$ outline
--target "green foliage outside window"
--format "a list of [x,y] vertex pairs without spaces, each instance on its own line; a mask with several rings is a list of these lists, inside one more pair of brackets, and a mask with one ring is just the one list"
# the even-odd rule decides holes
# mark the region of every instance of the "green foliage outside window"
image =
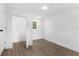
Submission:
[[37,22],[33,21],[33,29],[37,29]]

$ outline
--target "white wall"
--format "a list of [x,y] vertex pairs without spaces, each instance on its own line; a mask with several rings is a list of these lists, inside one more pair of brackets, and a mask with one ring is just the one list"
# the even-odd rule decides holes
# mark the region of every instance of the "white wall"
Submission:
[[[13,16],[12,19],[12,42],[19,42],[26,41],[26,47],[28,47],[28,45],[32,45],[33,44],[32,41],[35,40],[39,39],[43,39],[43,33],[42,20],[36,17],[30,18],[27,19],[27,18],[24,19],[23,17]],[[32,26],[33,26],[32,23],[34,21],[38,22],[37,23],[37,29],[33,29]]]
[[[38,28],[36,30],[35,29],[32,31],[33,32],[33,36],[32,37],[35,40],[35,39],[42,39],[43,38],[43,30],[42,29],[43,29],[42,24],[43,21],[42,21],[42,17],[40,16],[40,20],[39,17],[37,17],[38,16],[38,14],[34,14],[34,13],[25,13],[21,11],[17,11],[16,9],[15,11],[7,12],[9,13],[16,16],[21,16],[26,18],[27,23],[28,23],[28,19],[31,23],[30,23],[32,25],[32,22],[34,20],[37,21]],[[28,25],[28,24],[27,25]]]
[[13,17],[11,15],[6,13],[6,36],[5,37],[6,39],[5,42],[6,40],[5,49],[12,48],[12,21],[11,17]]
[[[37,17],[30,17],[32,16],[28,17],[27,21],[26,19],[27,24],[27,28],[26,31],[27,29],[26,34],[27,32],[26,37],[26,47],[33,45],[33,40],[42,39],[43,39],[43,32],[42,28],[43,30],[42,23],[41,19],[40,19]],[[33,23],[31,22],[36,21],[37,23],[37,29],[33,29],[32,27],[34,26],[32,25]]]
[[74,10],[67,13],[65,13],[61,15],[52,17],[53,18],[47,19],[44,21],[44,25],[45,29],[44,28],[45,32],[45,39],[51,42],[53,42],[62,46],[66,47],[75,51],[79,52],[79,9],[75,10]]
[[26,20],[26,28],[27,26],[26,31],[26,46],[28,49],[28,46],[32,46],[33,45],[32,32],[32,18],[31,20],[30,18]]
[[[44,34],[43,29],[43,22],[40,18],[36,18],[32,20],[32,22],[35,21],[37,22],[37,29],[33,29],[32,32],[32,39],[35,40],[39,39],[43,39],[43,35],[44,37],[43,32]],[[33,25],[32,24],[32,26],[33,26]]]
[[12,16],[12,41],[15,42],[19,42],[27,40],[26,39],[26,27],[27,29],[26,24],[26,19],[22,17]]
[[[17,12],[17,13],[15,13],[16,11],[15,12],[13,11],[13,13],[7,12],[6,20],[7,19],[7,39],[6,39],[6,49],[8,49],[8,48],[12,48],[13,45],[12,45],[13,39],[12,39],[12,16],[16,16],[17,17],[18,16],[26,18],[26,22],[27,24],[26,24],[26,28],[28,27],[29,24],[31,25],[31,29],[33,33],[32,33],[33,36],[32,36],[32,39],[36,40],[35,39],[42,39],[43,37],[41,34],[38,33],[42,33],[43,35],[40,25],[42,24],[40,23],[41,21],[38,21],[39,24],[39,30],[38,29],[33,31],[33,29],[32,29],[32,20],[34,20],[32,17],[36,17],[34,15],[33,16],[30,13],[29,16],[26,13]],[[20,42],[20,41],[25,41],[25,39],[20,39],[20,40],[14,39],[14,42]],[[32,45],[32,41],[30,41],[30,38],[29,41],[31,42]],[[26,34],[26,38],[27,38],[27,34]],[[38,36],[35,35],[38,34]],[[28,22],[29,19],[29,22]],[[35,32],[35,31],[37,31]],[[16,37],[17,38],[17,36]],[[14,13],[14,14],[13,13]],[[30,22],[30,23],[29,22]],[[28,24],[29,23],[29,24]],[[20,28],[20,27],[19,27]],[[27,29],[26,29],[27,30]],[[28,32],[29,33],[29,32]],[[35,33],[36,33],[36,34]],[[29,34],[30,35],[30,34]],[[24,36],[24,35],[23,36]],[[31,37],[31,36],[30,36]]]
[[0,3],[0,30],[4,30],[2,31],[0,31],[0,56],[1,54],[2,53],[4,48],[5,48],[5,33],[6,33],[5,29],[6,31],[5,26],[6,21],[5,14],[5,8],[3,3]]
[[[25,29],[26,21],[29,22],[26,20],[30,20],[29,21],[32,28],[32,22],[35,21],[37,22],[37,29],[35,29],[31,28],[32,32],[32,39],[34,40],[39,39],[43,39],[43,33],[42,20],[38,18],[29,18],[31,19],[27,18],[29,19],[25,19],[21,17],[13,16],[12,19],[12,31],[13,35],[12,38],[13,42],[16,42],[25,41],[25,32],[26,30]],[[27,24],[26,28],[27,28],[29,24]]]

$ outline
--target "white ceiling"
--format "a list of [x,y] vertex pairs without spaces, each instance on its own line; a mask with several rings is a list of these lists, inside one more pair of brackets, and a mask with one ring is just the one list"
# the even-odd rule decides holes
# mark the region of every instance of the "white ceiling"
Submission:
[[[44,14],[42,15],[53,16],[58,15],[63,13],[68,12],[72,10],[74,10],[78,8],[79,8],[79,3],[9,3],[5,4],[8,11],[16,11],[14,10],[26,13],[33,13],[41,15]],[[48,10],[42,10],[42,6],[48,6]]]

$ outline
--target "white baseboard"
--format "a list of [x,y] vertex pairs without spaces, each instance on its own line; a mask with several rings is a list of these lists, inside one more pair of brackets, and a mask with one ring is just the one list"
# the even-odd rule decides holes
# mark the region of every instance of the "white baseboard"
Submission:
[[79,51],[66,46],[67,45],[64,45],[58,42],[53,41],[46,39],[44,39],[52,43],[54,43],[60,46],[68,49],[79,53]]

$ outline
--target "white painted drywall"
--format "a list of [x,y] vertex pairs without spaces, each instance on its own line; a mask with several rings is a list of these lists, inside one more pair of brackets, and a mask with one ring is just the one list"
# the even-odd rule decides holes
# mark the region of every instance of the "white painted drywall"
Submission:
[[27,29],[26,24],[26,19],[22,17],[12,16],[12,41],[15,42],[19,42],[27,40],[26,39],[26,27]]
[[[20,39],[20,40],[15,39],[18,38],[16,33],[16,36],[14,40],[12,39],[12,16],[13,16],[13,14],[7,13],[6,18],[7,19],[7,40],[6,40],[6,49],[8,49],[8,48],[12,48],[13,45],[12,44],[13,43],[13,40],[15,42],[25,41],[25,39]],[[38,29],[37,30],[35,30],[36,32],[33,32],[33,29],[32,29],[32,20],[35,20],[32,18],[32,16],[26,17],[27,15],[26,13],[24,14],[21,13],[21,14],[17,15],[17,14],[21,12],[15,13],[14,15],[17,17],[17,16],[21,16],[26,18],[26,23],[27,23],[27,25],[26,28],[28,27],[28,23],[31,25],[31,29],[33,33],[31,34],[34,35],[34,36],[32,36],[32,39],[36,38],[35,39],[40,39],[44,37],[41,34],[39,34],[40,33],[44,34],[41,32],[41,26],[38,31]],[[38,36],[35,36],[35,33],[38,34]],[[32,45],[32,41],[30,39],[29,42],[31,42]],[[41,25],[40,23],[41,21],[38,22]],[[27,38],[27,34],[26,34],[26,38]],[[28,22],[29,19],[29,22]],[[21,27],[18,27],[21,28]],[[25,35],[22,35],[25,36]],[[42,29],[44,29],[42,28]],[[16,19],[16,18],[15,18]],[[30,23],[29,22],[30,22]],[[26,29],[27,30],[27,29]],[[28,32],[29,33],[29,32]],[[24,37],[23,37],[24,38]]]
[[[12,33],[13,33],[13,38],[12,38],[13,42],[20,42],[20,41],[25,41],[25,38],[24,37],[25,37],[25,34],[24,33],[25,33],[25,23],[26,21],[23,18],[20,17],[17,17],[17,16],[16,17],[14,16],[14,17],[12,17],[12,22],[14,23],[12,24],[12,29],[13,30]],[[28,19],[30,22],[31,27],[32,27],[32,22],[35,21],[37,22],[37,29],[33,29],[33,28],[31,28],[32,31],[31,32],[32,32],[32,38],[33,40],[36,40],[36,39],[43,39],[43,27],[42,27],[42,20],[40,19],[35,18],[33,19],[33,18]],[[18,35],[21,35],[21,36]],[[27,19],[26,20],[27,20]],[[28,24],[27,24],[28,25]],[[27,26],[28,27],[28,26]],[[22,37],[21,36],[22,36]],[[21,38],[20,37],[21,37]]]
[[[33,29],[32,32],[32,39],[35,40],[39,39],[43,39],[43,32],[44,34],[43,29],[43,20],[42,22],[41,18],[35,18],[31,21],[33,22],[33,21],[37,22],[37,29],[35,29],[31,28]],[[33,26],[33,25],[32,24],[32,26]]]
[[5,29],[5,21],[6,23],[5,18],[5,7],[3,3],[0,3],[0,30],[3,30],[2,32],[0,31],[0,56],[3,51],[5,47],[5,42],[4,44],[5,38],[5,32],[6,34]]
[[[27,27],[26,31],[27,29],[26,34],[27,32],[26,37],[26,46],[28,49],[28,46],[32,46],[33,44],[33,40],[42,39],[43,39],[43,33],[42,20],[37,17],[30,17],[26,20],[27,22]],[[37,29],[33,29],[33,23],[31,22],[36,21],[37,23]]]
[[26,46],[28,49],[28,46],[32,46],[33,45],[32,32],[32,18],[31,20],[30,18],[26,20],[26,28],[27,26],[26,31]]
[[[32,40],[43,39],[43,27],[42,27],[42,20],[41,20],[35,17],[35,18],[28,18],[28,19],[25,18],[25,19],[21,17],[14,16],[12,17],[12,42],[21,42],[21,41],[25,41],[26,40],[26,43],[28,43],[28,45],[32,45]],[[34,29],[32,28],[32,23],[33,21],[37,21],[37,29]],[[27,24],[26,24],[27,23]],[[27,26],[26,26],[27,25]]]
[[6,38],[5,43],[6,41],[5,48],[5,49],[12,48],[13,47],[12,42],[12,21],[11,17],[13,17],[11,15],[6,13]]
[[45,29],[44,27],[45,35],[45,39],[51,42],[53,42],[60,45],[68,48],[75,51],[79,52],[79,9],[75,9],[77,10],[73,10],[69,12],[62,14],[58,16],[55,16],[49,19],[47,19],[44,21],[44,25]]

